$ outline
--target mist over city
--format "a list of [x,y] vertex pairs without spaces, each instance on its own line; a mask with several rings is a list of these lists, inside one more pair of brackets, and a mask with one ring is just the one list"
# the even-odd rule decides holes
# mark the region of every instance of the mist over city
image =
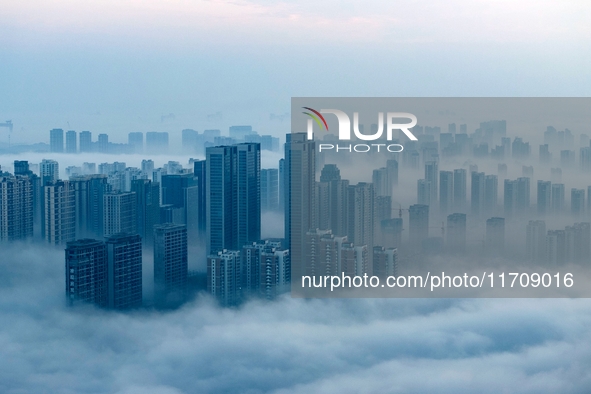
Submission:
[[[591,325],[591,120],[589,115],[591,6],[585,1],[524,0],[517,3],[482,0],[372,2],[326,1],[98,1],[82,2],[28,0],[1,3],[0,49],[0,392],[5,393],[450,393],[586,393],[590,392]],[[337,110],[350,119],[352,140],[343,140]],[[388,140],[390,125],[412,121],[414,115],[418,123],[409,129],[416,141],[398,127]],[[382,137],[370,140],[379,129],[378,112],[383,113]],[[390,143],[404,147],[397,154],[383,149]]]

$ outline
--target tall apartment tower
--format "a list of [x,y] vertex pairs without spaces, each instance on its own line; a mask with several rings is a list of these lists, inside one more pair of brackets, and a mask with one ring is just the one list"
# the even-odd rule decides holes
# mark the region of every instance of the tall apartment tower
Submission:
[[505,237],[505,219],[498,217],[494,217],[486,220],[486,235],[485,244],[486,248],[489,253],[498,255],[504,253]]
[[545,215],[550,213],[551,209],[552,186],[550,181],[546,181],[538,180],[537,185],[537,210],[539,215]]
[[388,171],[386,167],[381,168],[373,170],[372,181],[374,187],[374,191],[377,196],[391,196],[392,192],[392,186],[390,183],[390,179],[388,175]]
[[473,216],[478,216],[484,213],[485,182],[485,174],[482,172],[471,172],[471,212]]
[[59,165],[57,161],[51,160],[43,159],[40,165],[41,186],[45,186],[46,184],[56,182],[59,178]]
[[[348,201],[349,206],[348,213],[348,240],[358,246],[366,245],[369,251],[374,245],[374,231],[375,197],[372,183],[361,182],[356,185],[350,185]],[[372,260],[373,256],[367,255],[369,263],[371,269]]]
[[160,223],[160,187],[158,182],[153,182],[146,179],[132,180],[131,192],[135,193],[137,205],[136,219],[137,217],[136,226],[137,232],[142,238],[144,245],[153,245],[154,226]]
[[27,176],[4,176],[0,175],[0,241],[9,241],[24,240],[33,236],[34,202],[32,180]]
[[243,143],[230,146],[211,147],[206,149],[206,180],[208,193],[207,200],[207,232],[208,254],[214,254],[223,249],[239,250],[244,245],[259,240],[261,224],[260,211],[260,143]]
[[80,152],[83,153],[88,152],[92,152],[92,135],[90,131],[82,131],[80,134],[80,142],[79,140],[80,148]]
[[74,190],[70,182],[66,181],[58,181],[44,186],[43,193],[43,198],[44,210],[43,208],[44,219],[43,223],[44,229],[44,238],[48,243],[56,245],[61,245],[74,240],[76,235],[76,220],[75,216],[76,210],[75,195]]
[[140,236],[123,233],[119,233],[108,237],[106,241],[107,261],[107,289],[108,307],[116,309],[123,309],[136,308],[142,306],[142,244]]
[[180,218],[176,224],[186,224],[188,237],[192,242],[197,239],[199,231],[198,229],[199,223],[199,192],[198,181],[191,172],[186,174],[163,175],[161,184],[162,192],[163,204],[171,206],[180,212]]
[[55,153],[63,153],[64,149],[64,133],[63,129],[52,129],[50,132],[50,152]]
[[187,245],[187,231],[185,225],[167,224],[155,225],[154,230],[154,280],[155,304],[162,307],[178,305],[186,300],[187,292],[187,276],[188,268]]
[[70,130],[66,132],[66,153],[74,154],[77,153],[78,149],[77,144],[77,135],[76,131],[72,130]]
[[133,192],[112,192],[104,195],[104,236],[107,237],[120,233],[137,234],[137,209],[136,194]]
[[439,175],[437,162],[433,161],[425,162],[425,180],[430,183],[430,200],[433,205],[438,201],[438,177]]
[[455,169],[453,176],[453,206],[455,211],[460,212],[464,212],[466,208],[467,184],[467,173],[465,169]]
[[497,175],[486,175],[484,180],[485,184],[484,191],[483,208],[483,212],[488,215],[491,215],[495,213],[497,209],[498,199],[498,179]]
[[307,139],[306,133],[291,133],[286,136],[285,152],[286,182],[285,187],[286,191],[285,210],[285,235],[287,246],[291,254],[292,283],[301,277],[301,269],[304,263],[305,245],[305,235],[313,226],[315,222],[315,204],[316,200],[315,193],[315,141]]
[[68,242],[65,251],[65,270],[66,296],[69,304],[71,305],[78,301],[88,302],[100,306],[106,306],[108,302],[107,285],[107,250],[106,246],[103,242],[92,239],[82,239],[80,240]]
[[107,175],[94,174],[94,175],[75,176],[71,177],[69,182],[74,190],[75,195],[76,215],[76,235],[80,238],[102,238],[104,234],[104,217],[103,213],[104,203],[104,196],[109,190],[110,185],[107,182]]
[[528,260],[540,264],[546,261],[546,223],[542,220],[536,220],[534,221],[530,221],[526,227],[526,252]]
[[278,169],[261,169],[261,210],[266,211],[277,211],[279,204],[278,189],[279,173]]
[[[386,163],[386,167],[390,186],[393,188],[398,185],[398,180],[399,170],[398,161],[394,159],[389,159]],[[392,195],[393,191],[394,190],[390,190],[390,194],[388,195]]]
[[444,214],[452,210],[453,206],[453,171],[440,171],[440,180],[439,184],[440,188],[440,212]]
[[193,174],[195,178],[197,184],[198,190],[198,228],[200,236],[205,240],[206,236],[207,216],[207,184],[206,180],[207,168],[205,160],[198,160],[194,162],[194,170]]
[[466,248],[466,236],[467,232],[466,227],[466,214],[462,213],[454,213],[447,216],[447,234],[446,232],[447,240],[447,249],[452,253],[456,253],[461,254],[465,252]]
[[234,251],[222,250],[213,255],[209,255],[207,259],[208,281],[207,289],[210,294],[219,300],[221,304],[226,306],[237,305],[240,301],[242,297],[241,286],[241,268],[240,270],[241,260],[240,251],[236,250]]
[[571,188],[571,213],[576,216],[582,215],[584,213],[585,205],[585,190],[581,189]]
[[131,147],[132,151],[135,153],[143,153],[144,147],[143,137],[143,133],[141,132],[132,132],[128,134],[128,143]]
[[551,184],[551,211],[554,213],[560,213],[564,211],[565,203],[565,188],[564,184]]
[[422,247],[422,243],[428,238],[429,228],[429,206],[420,204],[416,204],[409,207],[409,241],[411,248],[415,251],[419,251]]

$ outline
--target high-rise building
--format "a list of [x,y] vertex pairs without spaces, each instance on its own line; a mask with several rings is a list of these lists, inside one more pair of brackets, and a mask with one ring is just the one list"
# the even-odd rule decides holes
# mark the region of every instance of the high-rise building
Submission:
[[197,131],[192,129],[182,129],[182,150],[188,153],[192,153],[196,152],[197,147],[199,139],[199,135]]
[[440,200],[440,211],[444,214],[448,212],[452,209],[453,205],[453,171],[440,171],[440,183],[439,181],[440,189],[440,194],[439,192]]
[[40,169],[41,185],[44,186],[49,183],[56,182],[59,178],[59,165],[57,161],[51,160],[43,159],[40,165]]
[[340,171],[336,165],[332,164],[326,164],[321,171],[320,180],[317,190],[317,226],[321,229],[331,229],[333,234],[338,236],[347,234],[348,229],[347,225],[348,221],[348,203],[349,199],[348,194],[349,180],[341,180]]
[[162,175],[162,190],[163,204],[170,206],[179,212],[178,218],[175,218],[174,223],[187,225],[187,235],[192,242],[198,238],[199,232],[199,191],[198,182],[192,173],[186,173],[188,174]]
[[141,132],[130,132],[128,135],[128,143],[130,146],[133,153],[142,153],[143,151],[143,133]]
[[285,162],[286,178],[285,189],[286,193],[285,208],[285,237],[291,256],[292,282],[300,278],[303,265],[306,245],[305,240],[306,233],[311,229],[315,222],[315,152],[316,146],[314,140],[307,140],[306,133],[291,133],[286,136],[285,153]]
[[416,204],[409,207],[409,242],[414,251],[421,251],[422,243],[428,238],[429,230],[429,205]]
[[140,236],[137,234],[133,235],[124,233],[120,233],[108,237],[106,241],[107,257],[107,279],[108,307],[116,309],[124,309],[140,307],[142,304],[142,244]]
[[544,220],[538,220],[532,221],[530,220],[526,228],[526,251],[528,259],[529,260],[540,264],[546,261],[546,225]]
[[63,129],[52,129],[50,132],[50,152],[55,153],[63,153],[64,149],[64,134]]
[[567,226],[565,229],[565,261],[568,262],[583,264],[588,264],[591,256],[591,224],[587,222],[585,223],[576,223],[572,226]]
[[389,247],[400,248],[402,244],[402,240],[403,220],[402,218],[390,218],[392,219],[380,220],[381,233],[380,231],[381,237],[379,244],[387,248]]
[[244,143],[231,146],[211,147],[206,149],[207,159],[207,169],[206,178],[208,194],[207,201],[207,227],[208,253],[213,254],[224,249],[239,250],[243,245],[260,240],[260,143]]
[[516,207],[516,212],[521,215],[525,215],[529,212],[530,204],[530,189],[531,191],[530,182],[530,178],[526,177],[522,177],[517,179],[517,184]]
[[76,235],[76,220],[75,216],[76,210],[75,192],[70,182],[66,181],[57,181],[44,186],[43,208],[44,220],[43,222],[44,230],[43,234],[46,241],[51,244],[58,245],[62,245],[74,240]]
[[539,215],[545,215],[551,212],[551,208],[552,186],[550,181],[546,181],[538,180],[537,185],[537,210]]
[[103,153],[109,153],[109,142],[108,135],[106,134],[99,134],[98,137],[98,152]]
[[278,169],[261,169],[261,210],[266,211],[276,211],[278,208],[279,199],[278,194],[278,184],[279,178]]
[[101,238],[104,234],[104,195],[109,191],[109,187],[106,175],[93,174],[95,175],[75,176],[70,178],[70,183],[74,191],[75,197],[76,215],[76,233],[78,238]]
[[20,175],[12,176],[3,176],[0,172],[0,241],[10,241],[23,240],[33,237],[34,209],[34,204],[33,187],[31,179],[27,176]]
[[120,233],[137,234],[137,209],[136,194],[133,192],[111,192],[104,194],[104,236],[107,237]]
[[160,153],[160,154],[168,152],[169,142],[169,136],[167,132],[146,132],[146,153],[155,154]]
[[389,276],[393,276],[397,275],[397,261],[398,257],[396,248],[387,248],[380,246],[373,246],[373,275],[377,276],[380,278],[386,278]]
[[194,177],[197,184],[198,190],[198,228],[200,236],[205,240],[206,236],[207,214],[207,185],[206,178],[207,168],[205,160],[196,160],[194,163]]
[[[397,185],[398,185],[398,173],[399,175],[398,166],[398,161],[394,159],[389,159],[386,163],[386,167],[390,186],[393,188]],[[393,191],[394,190],[390,190],[390,194],[388,195],[392,195]]]
[[548,264],[552,267],[560,266],[565,264],[566,249],[565,238],[565,230],[549,230],[546,237],[546,253]]
[[453,203],[454,209],[459,212],[464,212],[466,208],[467,184],[467,173],[465,169],[455,169],[453,177],[453,196],[454,194]]
[[571,213],[576,216],[580,216],[583,215],[585,207],[585,190],[581,189],[571,188]]
[[70,130],[66,132],[66,153],[77,153],[77,135],[76,131],[72,130]]
[[241,283],[241,253],[237,250],[233,251],[224,249],[215,254],[209,255],[207,259],[208,281],[207,289],[210,294],[219,300],[222,305],[229,306],[239,304],[242,298]]
[[279,187],[278,191],[279,203],[279,207],[278,207],[280,211],[284,211],[285,209],[286,191],[285,187],[286,181],[286,176],[285,159],[283,158],[279,160]]
[[427,206],[431,205],[431,186],[430,182],[425,179],[417,179],[417,204],[427,205]]
[[482,172],[471,172],[471,213],[476,217],[484,213],[485,187],[485,174]]
[[486,233],[485,244],[486,248],[489,253],[498,255],[502,255],[504,251],[505,241],[505,219],[498,217],[494,217],[486,220]]
[[553,213],[559,213],[563,212],[565,205],[565,188],[564,184],[551,184],[551,209]]
[[466,227],[466,214],[462,213],[454,213],[447,216],[447,247],[450,252],[455,253],[464,253],[466,249],[466,236],[467,232]]
[[144,179],[132,180],[131,192],[135,193],[137,204],[136,224],[137,232],[142,238],[144,245],[153,245],[154,226],[160,223],[160,187],[159,183]]
[[92,135],[90,131],[82,131],[80,134],[80,152],[82,153],[87,152],[91,152],[92,150]]
[[430,200],[434,205],[438,200],[438,178],[439,174],[438,169],[438,165],[436,161],[430,161],[425,163],[425,180],[430,183]]
[[498,199],[498,179],[497,175],[486,175],[484,180],[485,184],[484,190],[483,211],[487,215],[496,213],[497,209]]
[[[348,201],[349,205],[348,214],[348,240],[358,246],[366,245],[368,249],[373,248],[374,229],[375,199],[373,184],[369,183],[361,182],[356,185],[350,185]],[[370,265],[372,256],[368,256]]]
[[376,196],[390,196],[392,193],[392,185],[390,184],[390,180],[388,174],[387,168],[383,167],[381,168],[373,170],[372,182]]
[[77,301],[89,302],[99,306],[106,306],[108,302],[107,283],[107,251],[106,246],[103,242],[92,239],[82,239],[80,240],[68,242],[65,252],[65,271],[66,295],[70,306]]
[[186,300],[187,293],[187,276],[188,268],[187,245],[187,232],[185,226],[168,223],[154,226],[154,271],[155,301],[156,305],[161,307],[178,305]]

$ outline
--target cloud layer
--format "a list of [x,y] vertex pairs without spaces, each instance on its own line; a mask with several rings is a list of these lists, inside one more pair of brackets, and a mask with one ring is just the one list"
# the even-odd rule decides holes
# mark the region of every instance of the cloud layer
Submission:
[[587,300],[484,300],[304,300],[285,297],[275,302],[251,302],[238,309],[221,309],[205,296],[175,312],[140,311],[128,314],[84,308],[68,309],[64,304],[62,251],[43,248],[25,248],[15,245],[3,249],[0,270],[0,344],[3,350],[0,365],[0,391],[4,393],[190,393],[194,392],[295,393],[473,392],[584,393],[590,386],[591,337],[588,328],[591,321],[591,303]]

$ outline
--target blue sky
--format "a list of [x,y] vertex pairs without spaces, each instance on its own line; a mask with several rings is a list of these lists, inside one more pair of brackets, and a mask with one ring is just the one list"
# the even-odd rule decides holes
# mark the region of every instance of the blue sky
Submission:
[[[184,128],[226,128],[231,124],[249,123],[261,132],[282,134],[289,132],[287,122],[270,121],[270,115],[288,113],[291,96],[587,96],[591,91],[590,67],[591,5],[585,1],[507,1],[493,0],[434,2],[414,0],[400,1],[347,2],[195,1],[92,1],[84,3],[65,1],[4,2],[0,41],[3,59],[0,65],[0,119],[12,119],[15,124],[13,143],[47,139],[47,130],[54,127],[107,132],[113,141],[124,141],[128,131],[159,130],[177,132]],[[172,120],[161,123],[161,115],[175,114]],[[223,115],[210,122],[207,116],[219,113]]]

